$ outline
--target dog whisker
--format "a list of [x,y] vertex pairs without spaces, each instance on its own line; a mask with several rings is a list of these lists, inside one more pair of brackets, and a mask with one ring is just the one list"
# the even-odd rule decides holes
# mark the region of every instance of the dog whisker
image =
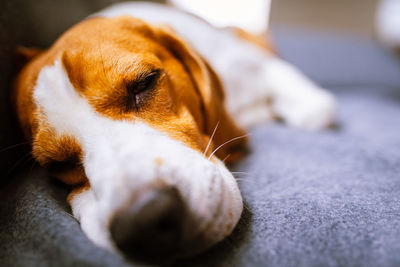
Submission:
[[218,121],[209,140],[209,141],[203,154],[203,155],[207,155],[206,154],[211,144],[213,138],[216,132],[219,125],[220,121]]
[[225,142],[216,148],[211,154],[208,158],[209,161],[213,155],[221,148],[225,145],[232,142],[242,138],[244,138],[248,136],[248,134],[244,134],[246,135],[239,136],[231,139]]
[[16,161],[16,162],[11,168],[8,172],[6,176],[8,176],[19,166],[23,165],[29,161],[29,160],[33,160],[33,158],[31,152],[29,152],[27,153]]
[[79,222],[74,216],[67,212],[65,212],[63,213],[70,217],[75,221],[79,223]]
[[251,211],[249,207],[248,208],[247,203],[246,205],[244,201],[243,203],[242,203],[244,208],[251,213]]
[[226,160],[227,160],[231,154],[228,154],[222,161],[224,164]]
[[250,178],[251,177],[245,176],[240,176],[234,175],[234,178],[237,179],[246,180]]
[[244,179],[242,180],[246,179],[250,179],[249,178],[248,176],[241,176],[235,175],[233,176],[237,179]]
[[37,163],[38,164],[36,160],[35,159],[31,165],[29,172],[30,174],[36,165],[37,167]]
[[0,150],[0,153],[4,152],[17,147],[24,145],[29,144],[28,140],[27,142],[18,143],[18,144],[11,145]]
[[251,183],[250,184],[254,182],[252,180],[248,180],[239,178],[235,178],[235,180],[241,183],[243,182],[247,183]]
[[248,177],[236,177],[235,175],[235,179],[239,181],[253,181]]

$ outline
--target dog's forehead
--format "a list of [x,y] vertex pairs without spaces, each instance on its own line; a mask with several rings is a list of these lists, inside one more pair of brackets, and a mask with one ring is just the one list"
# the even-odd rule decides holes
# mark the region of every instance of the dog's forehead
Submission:
[[163,52],[162,46],[159,45],[152,27],[137,19],[122,17],[117,18],[93,18],[83,22],[70,29],[55,45],[54,49],[61,49],[62,59],[64,65],[69,75],[81,80],[95,71],[98,78],[102,74],[108,78],[118,77],[127,79],[134,78],[129,76],[161,68],[162,63],[159,58]]
[[83,91],[92,86],[98,84],[104,87],[116,88],[120,86],[124,83],[137,80],[144,75],[163,68],[163,64],[154,52],[150,51],[137,52],[133,48],[129,50],[116,47],[109,44],[99,44],[96,48],[95,44],[81,48],[71,49],[63,53],[62,58],[62,63],[71,81],[77,90]]
[[140,39],[145,38],[149,40],[155,38],[155,27],[139,19],[128,16],[120,16],[122,17],[111,18],[95,17],[89,18],[77,24],[64,33],[62,37],[56,42],[56,46],[60,43],[65,42],[69,45],[80,44],[89,44],[93,42],[101,42],[104,44],[112,42],[116,45],[122,45],[135,43],[136,44],[140,43]]

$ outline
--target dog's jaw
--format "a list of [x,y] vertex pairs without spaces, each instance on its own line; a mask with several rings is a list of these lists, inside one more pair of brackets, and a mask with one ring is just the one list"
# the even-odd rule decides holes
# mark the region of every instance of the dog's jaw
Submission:
[[186,234],[189,241],[191,235],[198,236],[203,240],[203,244],[195,250],[201,250],[219,241],[230,234],[240,217],[242,209],[242,199],[236,183],[232,175],[218,159],[214,158],[212,163],[201,152],[196,151],[152,128],[141,120],[128,121],[111,120],[95,112],[83,97],[78,95],[60,61],[56,60],[53,66],[43,68],[38,77],[34,92],[34,100],[37,106],[37,116],[41,118],[60,136],[67,136],[76,140],[82,148],[84,168],[91,187],[76,195],[70,202],[74,215],[79,219],[86,234],[98,245],[111,249],[115,248],[109,234],[108,227],[114,212],[139,190],[160,180],[177,188],[185,201],[192,224]]

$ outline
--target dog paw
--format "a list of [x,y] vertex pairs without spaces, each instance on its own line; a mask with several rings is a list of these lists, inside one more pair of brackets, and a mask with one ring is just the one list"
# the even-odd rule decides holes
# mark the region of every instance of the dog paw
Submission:
[[239,108],[233,115],[233,118],[235,118],[236,123],[246,130],[254,126],[275,121],[276,117],[270,105],[267,101],[261,101]]
[[290,125],[304,129],[311,130],[318,130],[334,126],[336,121],[336,101],[333,95],[329,92],[318,88],[307,93],[298,98],[286,99],[285,103],[280,103],[280,113],[284,121]]
[[277,58],[271,58],[264,65],[264,76],[265,82],[272,96],[273,108],[276,114],[288,124],[292,126],[310,130],[317,130],[329,127],[335,124],[336,110],[336,102],[334,96],[328,91],[319,87],[294,66]]

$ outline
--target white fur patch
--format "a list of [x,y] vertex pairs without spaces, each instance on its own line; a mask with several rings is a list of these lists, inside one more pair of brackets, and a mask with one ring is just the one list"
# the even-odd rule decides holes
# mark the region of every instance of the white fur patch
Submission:
[[173,4],[190,12],[204,18],[215,26],[218,27],[238,27],[250,32],[263,34],[267,30],[270,7],[270,0],[217,0],[219,1],[211,0],[168,0]]
[[[205,158],[202,153],[195,151],[162,133],[155,130],[139,120],[133,121],[118,121],[107,118],[95,112],[85,99],[78,95],[70,81],[61,63],[57,60],[53,66],[46,67],[40,72],[34,92],[34,99],[43,117],[56,130],[57,134],[71,136],[77,140],[81,146],[84,154],[84,168],[91,185],[91,189],[82,193],[72,201],[72,209],[75,217],[79,219],[86,234],[98,245],[108,248],[113,248],[107,229],[111,217],[116,210],[126,203],[131,195],[158,179],[177,187],[189,208],[189,212],[194,221],[200,223],[192,226],[193,230],[205,230],[204,235],[215,242],[224,238],[227,234],[226,228],[231,224],[231,229],[238,222],[242,209],[242,199],[236,183],[233,177],[221,162],[215,164]],[[217,217],[212,217],[214,211],[218,209],[223,206]],[[156,163],[157,158],[163,158],[162,166]],[[202,228],[206,225],[210,226],[206,230]]]
[[397,0],[382,0],[379,4],[376,15],[376,27],[378,35],[383,42],[389,46],[398,47],[400,46],[400,2]]
[[271,93],[273,107],[274,111],[290,125],[310,130],[317,130],[331,126],[335,122],[336,112],[336,103],[332,94],[327,91],[320,88],[293,66],[286,62],[277,58],[270,59],[264,62],[263,67],[264,74],[263,78]]
[[93,190],[91,188],[80,193],[73,197],[70,204],[74,215],[80,222],[81,227],[88,237],[92,240],[98,245],[109,250],[116,250],[114,246],[113,242],[110,242],[110,233],[105,223],[102,223],[103,219],[101,216],[100,209],[96,200]]

